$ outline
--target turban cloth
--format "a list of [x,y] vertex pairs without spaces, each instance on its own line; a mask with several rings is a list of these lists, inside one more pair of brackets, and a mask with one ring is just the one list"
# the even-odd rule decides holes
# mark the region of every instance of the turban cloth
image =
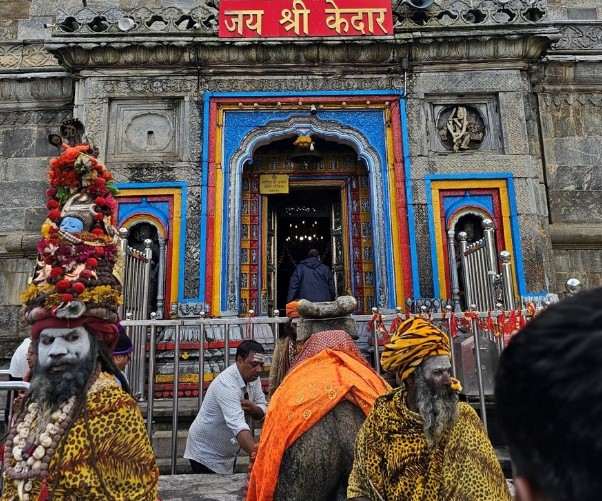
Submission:
[[405,379],[421,364],[423,360],[431,356],[450,355],[450,344],[448,336],[429,322],[419,317],[413,317],[401,323],[389,343],[385,344],[383,353],[381,357],[381,366],[386,370],[396,374],[401,373],[401,380]]
[[299,318],[300,316],[297,309],[298,301],[292,301],[286,304],[286,313],[287,317],[291,320],[295,318]]
[[49,328],[72,329],[77,327],[84,326],[90,333],[94,335],[107,345],[110,353],[112,353],[118,340],[119,333],[117,325],[103,320],[97,317],[91,316],[84,316],[73,319],[69,319],[50,317],[38,321],[32,324],[31,329],[31,336],[32,340],[37,340],[43,330]]

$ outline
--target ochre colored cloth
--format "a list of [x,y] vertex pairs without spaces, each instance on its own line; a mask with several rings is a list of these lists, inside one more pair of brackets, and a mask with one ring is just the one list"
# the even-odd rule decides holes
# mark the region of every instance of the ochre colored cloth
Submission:
[[[159,473],[154,453],[147,435],[142,416],[135,401],[118,386],[113,376],[102,372],[88,393],[87,407],[88,425],[93,437],[93,448],[90,443],[82,414],[78,417],[67,436],[62,438],[66,441],[64,456],[58,465],[58,450],[50,460],[48,484],[50,490],[58,474],[59,480],[52,501],[79,499],[90,501],[157,501]],[[5,477],[2,501],[12,500],[16,493],[14,481]],[[36,478],[31,495],[31,501],[37,501],[42,482]],[[97,467],[109,492],[105,492],[91,463],[93,451]]]
[[404,388],[397,388],[377,399],[371,412],[361,428],[356,441],[354,465],[350,476],[347,494],[348,498],[364,496],[372,500],[395,501],[510,501],[511,497],[501,468],[482,424],[475,411],[467,404],[460,401],[458,418],[452,428],[431,448],[426,445],[422,416],[409,410],[405,403],[406,394]]
[[291,365],[291,351],[294,350],[295,342],[288,336],[277,340],[271,359],[271,363],[269,375],[268,395],[271,397],[283,380]]
[[299,318],[300,316],[297,309],[298,303],[297,299],[288,303],[287,303],[285,308],[286,316],[290,319]]
[[34,322],[31,327],[31,336],[32,340],[38,339],[42,331],[47,328],[74,328],[84,326],[94,335],[107,345],[111,354],[119,338],[119,331],[117,325],[94,316],[83,316],[75,319],[67,319],[54,317],[50,317]]
[[442,331],[429,322],[419,317],[412,317],[399,325],[390,342],[385,344],[381,359],[381,366],[387,371],[397,374],[401,374],[401,380],[405,379],[421,364],[423,360],[431,356],[450,355],[450,342],[448,336]]
[[273,396],[269,404],[259,443],[257,447],[248,485],[247,501],[271,501],[276,488],[281,460],[285,452],[302,434],[313,426],[343,399],[347,399],[360,407],[365,414],[369,412],[376,398],[389,389],[388,384],[370,368],[366,366],[365,360],[357,358],[355,354],[326,349],[291,370]]

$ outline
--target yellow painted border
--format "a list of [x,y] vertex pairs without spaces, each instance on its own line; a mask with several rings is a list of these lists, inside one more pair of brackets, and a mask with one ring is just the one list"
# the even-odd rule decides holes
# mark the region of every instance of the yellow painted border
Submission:
[[224,202],[223,197],[223,172],[222,165],[224,112],[227,110],[222,106],[218,106],[216,111],[215,152],[215,185],[213,188],[215,195],[214,217],[213,224],[214,233],[213,238],[213,274],[211,304],[213,308],[221,309],[221,290],[222,268],[223,259],[222,252],[222,222],[224,217],[223,210],[223,206]]
[[[213,223],[213,269],[211,305],[221,305],[221,279],[223,271],[223,258],[221,250],[222,239],[223,197],[223,172],[222,168],[223,154],[224,115],[226,111],[240,110],[239,102],[221,102],[216,107],[215,156],[215,185],[208,188],[215,192],[215,215]],[[394,141],[401,139],[393,137],[393,128],[387,125],[385,141],[386,145],[387,167],[389,169],[390,213],[393,236],[397,235],[400,225],[408,223],[399,220],[395,197],[396,189],[396,182],[403,182],[395,178],[394,163]],[[401,269],[403,261],[401,248],[397,239],[393,237],[393,261],[395,265],[395,284],[397,297],[404,297],[403,279],[403,273],[409,273],[409,270]],[[391,110],[385,101],[377,101],[368,106],[372,109],[379,109],[385,112],[385,124],[391,123]],[[346,109],[366,109],[365,102],[352,101],[347,103]],[[299,109],[298,105],[288,102],[277,108],[281,111],[286,110],[294,111]],[[344,238],[348,247],[349,231],[348,222],[344,220]],[[350,263],[345,261],[345,268],[348,272],[349,287],[351,287],[351,271],[349,267]],[[338,106],[341,97],[332,100],[333,106]],[[272,108],[272,104],[263,102],[262,107]],[[324,107],[328,108],[329,102],[323,102]],[[343,204],[347,204],[346,197],[343,197]],[[347,211],[347,206],[341,207]],[[318,185],[323,186],[323,182]]]
[[[178,187],[171,187],[167,188],[120,188],[119,193],[116,197],[118,204],[121,197],[173,196],[173,216],[169,223],[171,226],[170,230],[172,246],[172,257],[171,268],[170,293],[171,301],[178,300],[178,284],[179,270],[181,255],[181,226],[182,214],[181,210],[182,204],[182,189]],[[135,222],[143,220],[154,220],[159,228],[164,225],[152,215],[146,215],[134,214],[123,221],[124,226],[129,227]]]
[[[447,244],[442,238],[442,233],[441,222],[445,216],[439,200],[439,192],[443,190],[484,189],[497,189],[499,194],[502,225],[503,223],[505,249],[514,255],[514,251],[512,241],[512,228],[510,218],[510,202],[508,192],[507,180],[503,179],[480,179],[472,180],[461,179],[457,180],[435,180],[431,181],[431,197],[433,205],[433,209],[435,240],[435,247],[437,251],[438,277],[441,292],[448,289],[448,279],[445,273],[445,263],[444,250]],[[515,290],[517,290],[517,284],[515,283]],[[513,281],[517,282],[515,276]]]
[[133,216],[129,217],[123,221],[122,227],[130,228],[135,225],[139,223],[145,222],[149,222],[154,223],[158,230],[159,236],[164,239],[166,238],[165,232],[163,226],[163,222],[159,219],[151,214],[134,214]]
[[386,150],[389,191],[389,211],[391,219],[391,240],[393,256],[394,270],[394,280],[396,297],[401,299],[405,298],[405,294],[402,277],[405,272],[409,273],[409,270],[404,270],[402,265],[403,261],[401,249],[398,237],[400,233],[400,222],[398,217],[397,200],[396,194],[398,181],[395,175],[395,159],[393,129],[389,124],[392,120],[390,107],[385,107],[385,122],[386,126],[385,135]]

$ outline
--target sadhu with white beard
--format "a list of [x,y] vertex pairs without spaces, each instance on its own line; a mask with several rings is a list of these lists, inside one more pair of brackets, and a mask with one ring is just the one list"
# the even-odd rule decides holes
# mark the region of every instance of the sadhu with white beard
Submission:
[[347,493],[349,500],[397,501],[484,500],[494,501],[511,499],[502,470],[479,417],[469,404],[458,402],[459,382],[451,377],[450,348],[448,336],[423,318],[411,318],[400,324],[390,343],[386,344],[381,359],[382,368],[397,375],[402,384],[377,399],[371,412],[361,428],[356,441],[354,462]]

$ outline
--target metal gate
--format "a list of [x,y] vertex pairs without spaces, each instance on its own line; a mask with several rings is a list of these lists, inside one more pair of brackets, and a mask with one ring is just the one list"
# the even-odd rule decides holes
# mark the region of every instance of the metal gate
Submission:
[[[504,308],[510,310],[515,308],[515,298],[511,264],[511,256],[509,252],[503,251],[498,254],[496,248],[494,222],[485,218],[482,222],[484,237],[471,244],[467,243],[467,235],[464,231],[457,234],[460,244],[459,257],[456,253],[453,238],[453,231],[449,233],[448,243],[452,291],[455,312],[461,310],[459,299],[460,281],[458,270],[458,264],[462,272],[466,310],[475,309],[479,311],[491,310]],[[498,266],[498,258],[501,263],[501,273]]]
[[[128,230],[122,227],[119,232],[122,255],[125,259],[122,283],[123,303],[120,308],[120,317],[129,320],[147,320],[149,316],[149,292],[152,251],[152,241],[148,239],[144,241],[144,251],[140,251],[127,245]],[[128,330],[128,334],[133,343],[134,349],[132,359],[126,369],[132,393],[137,398],[144,398],[144,393],[146,369],[146,355],[147,329],[143,326],[131,326]]]

